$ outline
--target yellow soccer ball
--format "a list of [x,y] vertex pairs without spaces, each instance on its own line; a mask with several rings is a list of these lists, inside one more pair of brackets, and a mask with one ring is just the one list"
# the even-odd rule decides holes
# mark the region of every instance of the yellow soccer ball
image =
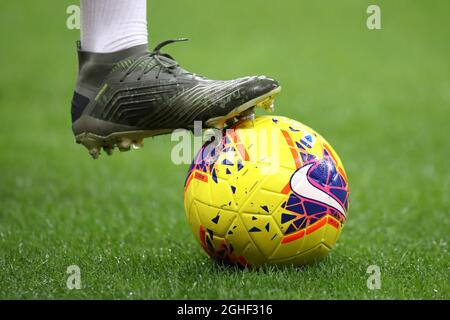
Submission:
[[205,144],[197,154],[189,170],[184,189],[184,204],[188,222],[195,236],[209,256],[225,263],[244,267],[259,266],[265,264],[283,264],[304,265],[325,256],[336,243],[347,217],[349,189],[347,177],[340,158],[327,141],[312,129],[294,120],[277,116],[262,116],[252,120],[243,120],[223,132],[221,138]]

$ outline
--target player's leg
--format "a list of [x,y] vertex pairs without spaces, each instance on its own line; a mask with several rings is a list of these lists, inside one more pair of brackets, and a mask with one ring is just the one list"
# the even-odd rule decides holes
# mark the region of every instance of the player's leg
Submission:
[[81,49],[88,52],[105,53],[113,52],[139,45],[146,45],[148,41],[147,26],[146,0],[80,0],[81,10],[81,25],[80,29]]
[[116,146],[122,151],[129,150],[132,145],[142,146],[142,140],[147,137],[170,132],[178,128],[192,128],[195,121],[201,121],[205,127],[222,127],[240,117],[252,116],[254,106],[260,106],[271,110],[274,97],[281,89],[275,80],[262,76],[245,77],[227,81],[208,79],[182,69],[173,57],[160,51],[163,47],[171,43],[185,39],[169,40],[159,44],[152,52],[148,51],[146,42],[145,0],[82,0],[81,6],[82,18],[81,43],[78,48],[79,64],[79,73],[72,103],[72,128],[77,142],[83,144],[95,159],[103,148],[109,155]]

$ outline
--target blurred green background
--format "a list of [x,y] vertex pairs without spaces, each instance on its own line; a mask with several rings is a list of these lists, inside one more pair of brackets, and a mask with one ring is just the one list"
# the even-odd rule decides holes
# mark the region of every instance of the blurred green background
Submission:
[[[21,0],[0,2],[0,298],[252,298],[273,299],[338,298],[362,299],[450,298],[448,237],[449,233],[450,81],[449,0],[345,1],[272,1],[150,0],[148,4],[150,47],[165,39],[184,36],[192,40],[166,49],[187,69],[214,79],[229,79],[247,75],[264,74],[278,79],[284,89],[276,102],[276,114],[288,116],[305,123],[324,135],[341,156],[350,179],[351,207],[348,221],[337,246],[326,260],[308,267],[243,271],[218,267],[206,257],[187,227],[183,207],[183,183],[188,166],[176,166],[170,162],[171,137],[148,139],[143,150],[116,154],[93,161],[82,147],[75,144],[70,127],[70,102],[76,77],[77,65],[75,44],[80,32],[66,29],[66,7],[78,1],[42,1]],[[80,265],[83,289],[70,291],[66,287],[66,268],[73,264]],[[375,3],[381,7],[382,30],[368,30],[366,7]],[[381,290],[369,290],[366,285],[368,265],[377,265],[381,267],[382,285]]]

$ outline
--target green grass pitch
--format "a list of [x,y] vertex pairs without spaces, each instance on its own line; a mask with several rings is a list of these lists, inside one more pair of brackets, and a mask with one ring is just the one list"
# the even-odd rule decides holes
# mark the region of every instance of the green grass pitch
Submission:
[[[449,260],[450,128],[450,51],[448,15],[450,4],[446,1],[263,1],[257,0],[235,1],[149,1],[149,27],[151,47],[163,39],[184,36],[191,38],[191,42],[174,45],[167,49],[186,68],[209,77],[226,79],[253,74],[267,74],[279,80],[284,89],[276,102],[276,114],[292,117],[314,128],[330,141],[342,158],[348,174],[351,188],[351,205],[348,222],[336,246],[325,260],[308,267],[243,271],[219,267],[204,254],[188,228],[183,210],[183,187],[187,166],[171,164],[170,153],[173,144],[168,136],[148,139],[144,149],[93,160],[81,146],[75,144],[70,127],[70,101],[77,71],[75,45],[80,33],[66,28],[66,7],[76,1],[57,1],[50,5],[42,1],[5,1],[0,8],[0,298],[67,298],[160,299],[164,298],[261,299],[392,299],[448,299],[450,294]],[[366,29],[366,9],[369,4],[379,4],[382,11],[382,30]],[[66,289],[67,267],[74,264],[81,268],[82,290]],[[370,264],[381,267],[381,290],[369,290],[366,285]]]

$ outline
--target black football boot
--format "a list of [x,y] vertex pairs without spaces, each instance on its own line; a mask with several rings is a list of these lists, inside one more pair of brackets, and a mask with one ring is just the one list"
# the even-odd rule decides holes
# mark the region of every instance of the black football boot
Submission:
[[277,81],[264,76],[245,77],[227,81],[219,80],[210,80],[182,69],[171,56],[160,51],[163,46],[178,41],[183,41],[188,39],[178,39],[162,42],[151,53],[144,44],[113,53],[94,53],[78,50],[79,62],[79,73],[72,103],[72,127],[77,143],[83,144],[94,158],[98,157],[102,148],[110,155],[116,146],[122,151],[129,150],[131,146],[142,147],[144,138],[157,135],[169,133],[178,128],[192,129],[195,121],[201,121],[204,128],[221,128],[242,117],[254,117],[254,107],[262,107],[268,110],[273,110],[273,99],[282,90]]

